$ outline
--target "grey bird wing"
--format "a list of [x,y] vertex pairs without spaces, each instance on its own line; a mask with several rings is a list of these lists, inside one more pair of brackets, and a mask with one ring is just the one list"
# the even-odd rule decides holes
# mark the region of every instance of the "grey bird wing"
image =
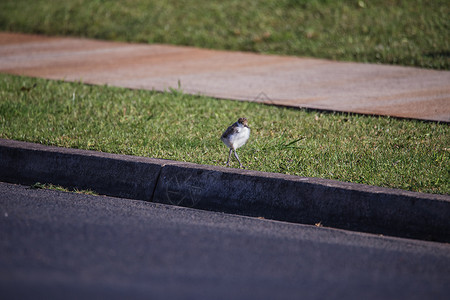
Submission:
[[237,133],[239,130],[237,125],[236,127],[234,123],[233,125],[229,126],[226,131],[222,134],[222,138],[225,138],[232,134]]

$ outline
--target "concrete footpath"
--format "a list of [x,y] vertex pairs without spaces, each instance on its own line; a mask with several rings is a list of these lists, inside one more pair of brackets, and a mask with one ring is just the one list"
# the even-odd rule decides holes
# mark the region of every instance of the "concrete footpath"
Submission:
[[111,154],[92,151],[45,146],[37,144],[0,139],[0,181],[30,185],[37,182],[54,184],[81,189],[90,189],[104,195],[176,205],[306,224],[320,224],[324,226],[388,235],[445,242],[450,242],[450,196],[418,193],[329,180],[202,165],[150,158]]
[[251,101],[284,106],[359,113],[373,115],[387,115],[397,117],[450,122],[450,72],[406,67],[329,61],[329,60],[200,49],[189,47],[123,43],[73,38],[50,37],[11,33],[0,33],[0,72],[5,73],[95,84],[105,84],[122,87],[163,91],[168,89],[181,87],[184,92],[192,94],[200,94],[220,98]]

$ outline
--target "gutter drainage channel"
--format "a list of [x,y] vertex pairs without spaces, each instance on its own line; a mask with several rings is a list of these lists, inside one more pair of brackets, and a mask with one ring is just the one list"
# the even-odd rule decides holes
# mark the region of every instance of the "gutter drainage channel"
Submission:
[[19,184],[31,185],[37,182],[54,184],[70,188],[89,189],[103,195],[230,213],[305,224],[314,224],[319,223],[324,226],[394,236],[450,243],[450,196],[419,193],[330,180],[211,166],[165,160],[56,147],[4,139],[0,139],[0,181]]

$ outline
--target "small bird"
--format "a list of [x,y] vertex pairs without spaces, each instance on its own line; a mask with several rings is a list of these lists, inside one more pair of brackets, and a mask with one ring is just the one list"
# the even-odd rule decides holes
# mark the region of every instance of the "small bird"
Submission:
[[229,162],[233,151],[236,158],[240,164],[240,168],[246,168],[242,164],[237,154],[236,149],[237,149],[245,144],[249,138],[250,134],[250,129],[248,126],[248,122],[246,118],[239,118],[237,122],[228,127],[222,135],[221,139],[226,146],[230,148],[227,163],[226,165],[229,166]]

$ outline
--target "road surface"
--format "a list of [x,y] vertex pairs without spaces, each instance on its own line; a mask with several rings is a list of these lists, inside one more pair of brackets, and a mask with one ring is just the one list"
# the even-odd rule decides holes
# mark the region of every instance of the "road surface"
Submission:
[[24,186],[0,183],[0,299],[251,299],[447,299],[450,294],[450,245],[446,244],[387,237],[224,214],[124,199],[33,189]]

